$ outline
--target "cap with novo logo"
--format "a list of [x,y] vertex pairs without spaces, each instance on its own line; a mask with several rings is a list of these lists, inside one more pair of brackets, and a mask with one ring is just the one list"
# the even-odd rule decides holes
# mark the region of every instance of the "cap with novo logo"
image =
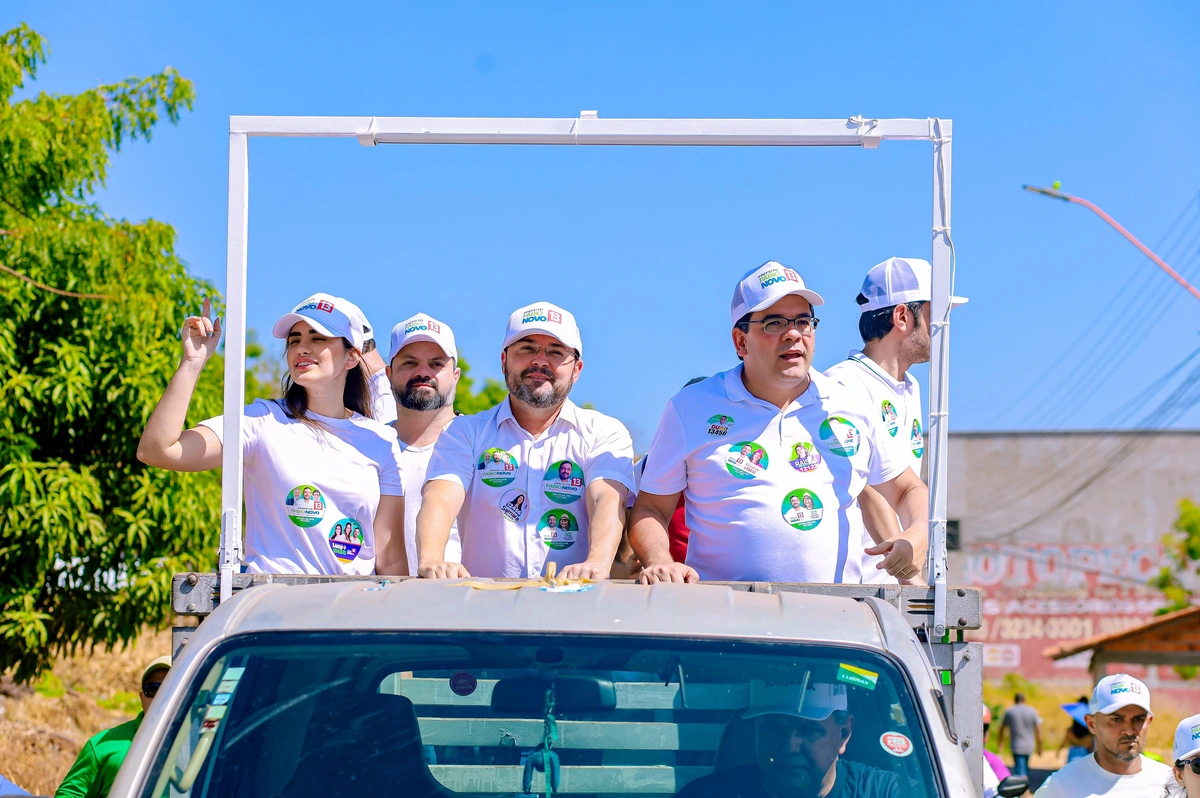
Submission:
[[1151,712],[1149,690],[1143,682],[1127,674],[1115,674],[1102,678],[1094,689],[1088,705],[1088,714],[1110,714],[1126,706],[1137,706]]
[[745,315],[768,308],[786,296],[795,294],[807,299],[812,306],[824,305],[823,298],[817,293],[807,288],[803,278],[794,270],[776,261],[769,261],[746,273],[735,287],[731,304],[731,319],[734,326]]
[[575,318],[571,313],[555,305],[545,302],[537,302],[518,309],[510,315],[502,348],[507,348],[515,341],[533,334],[544,334],[555,338],[565,345],[577,351],[582,357],[582,346],[580,334]]
[[293,325],[300,320],[310,324],[315,331],[328,337],[340,337],[349,340],[354,348],[361,350],[365,341],[361,322],[351,317],[351,312],[361,316],[361,311],[342,298],[323,293],[317,293],[304,300],[290,312],[280,317],[274,324],[273,333],[275,338],[286,339]]
[[391,331],[389,365],[406,345],[417,342],[430,342],[440,347],[446,356],[457,360],[457,353],[454,335],[450,327],[426,314],[418,313],[395,326]]
[[1184,719],[1179,723],[1175,732],[1172,761],[1176,762],[1187,759],[1191,759],[1200,753],[1200,713]]
[[819,682],[810,683],[805,691],[801,683],[795,682],[752,680],[750,688],[750,705],[743,715],[747,719],[770,714],[779,714],[819,721],[828,718],[833,712],[847,710],[847,693],[845,685]]

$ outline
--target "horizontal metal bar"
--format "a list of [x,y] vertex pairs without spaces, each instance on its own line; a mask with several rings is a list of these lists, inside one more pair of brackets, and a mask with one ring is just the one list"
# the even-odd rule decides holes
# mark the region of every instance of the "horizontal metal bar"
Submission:
[[[380,691],[408,697],[415,705],[489,706],[496,680],[479,680],[473,693],[464,697],[453,692],[447,679],[400,677],[394,674],[381,684]],[[643,682],[616,682],[617,709],[633,710],[666,709],[685,709],[678,685]],[[748,706],[748,693],[746,685],[701,683],[687,685],[688,709],[739,709]]]
[[[560,739],[555,747],[570,749],[601,749],[673,751],[682,750],[716,751],[724,728],[721,723],[701,723],[687,724],[639,722],[558,721]],[[543,720],[501,719],[419,718],[422,744],[438,746],[501,746],[534,747],[541,743],[544,731]]]
[[231,116],[230,131],[251,136],[357,138],[364,144],[404,143],[425,144],[655,145],[670,146],[859,146],[876,147],[881,140],[931,140],[932,127],[928,119],[714,119],[522,118],[413,117],[371,117]]
[[[672,795],[691,781],[711,773],[711,767],[637,766],[621,765],[608,767],[596,766],[562,766],[559,793],[592,794],[627,793]],[[443,786],[457,793],[495,793],[520,794],[522,789],[523,768],[518,766],[431,765],[430,772]],[[534,772],[534,793],[541,794],[545,774]]]

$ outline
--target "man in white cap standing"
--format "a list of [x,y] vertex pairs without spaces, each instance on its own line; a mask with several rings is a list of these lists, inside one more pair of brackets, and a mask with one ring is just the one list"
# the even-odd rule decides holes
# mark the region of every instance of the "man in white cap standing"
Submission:
[[[548,562],[554,562],[561,576],[607,579],[621,538],[627,493],[633,490],[632,441],[626,428],[616,419],[575,405],[567,397],[583,369],[581,336],[571,313],[550,303],[538,302],[519,309],[510,316],[502,347],[501,362],[509,397],[487,412],[456,418],[440,437],[429,466],[417,528],[418,574],[432,579],[472,575],[490,577],[537,577]],[[452,522],[457,516],[462,544],[462,564],[447,562],[446,549]]]
[[[824,302],[794,270],[772,260],[750,271],[736,284],[731,307],[732,341],[741,365],[683,389],[667,404],[651,447],[631,520],[631,542],[645,567],[640,578],[645,582],[715,580],[861,583],[864,527],[856,499],[865,485],[872,484],[901,518],[906,531],[867,552],[886,555],[882,564],[893,575],[920,567],[927,548],[928,491],[917,475],[882,437],[886,435],[858,394],[811,368],[818,320],[813,309]],[[682,493],[690,538],[685,565],[671,559],[666,526]]]
[[[422,502],[422,489],[435,444],[442,433],[455,417],[454,403],[458,381],[461,375],[453,331],[448,325],[424,313],[418,313],[395,326],[391,332],[389,360],[386,370],[394,420],[391,425],[396,430],[401,451],[402,474],[407,500],[405,506],[405,535],[409,574],[417,574],[416,521]],[[456,519],[451,526],[444,557],[448,562],[461,562],[461,547]]]
[[1040,798],[1088,798],[1093,795],[1108,798],[1138,798],[1161,795],[1168,778],[1173,778],[1172,769],[1143,755],[1147,733],[1153,718],[1148,687],[1140,681],[1126,674],[1115,674],[1101,679],[1093,691],[1085,718],[1088,727],[1095,737],[1095,753],[1070,762],[1048,779],[1035,794]]

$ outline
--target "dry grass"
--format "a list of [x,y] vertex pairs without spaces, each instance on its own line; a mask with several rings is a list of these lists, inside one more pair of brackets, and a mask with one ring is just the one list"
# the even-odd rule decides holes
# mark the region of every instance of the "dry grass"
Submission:
[[7,778],[35,795],[52,795],[84,743],[93,735],[133,717],[140,708],[136,697],[142,670],[149,661],[170,651],[171,633],[167,630],[162,632],[146,631],[134,646],[109,652],[98,650],[93,654],[58,660],[49,675],[32,688],[15,686],[6,676],[0,690],[0,766]]

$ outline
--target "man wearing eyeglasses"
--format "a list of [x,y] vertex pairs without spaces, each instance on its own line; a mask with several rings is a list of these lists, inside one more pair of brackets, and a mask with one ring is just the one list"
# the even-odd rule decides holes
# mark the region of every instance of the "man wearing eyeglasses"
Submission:
[[[455,419],[438,440],[428,469],[417,526],[418,574],[425,578],[486,577],[535,577],[542,574],[547,563],[554,562],[560,576],[608,579],[622,534],[627,494],[633,490],[633,449],[629,431],[616,419],[576,405],[567,398],[583,368],[581,335],[571,312],[541,301],[522,308],[510,315],[501,353],[501,364],[510,396],[490,411]],[[446,562],[445,551],[450,525],[457,517],[462,546],[462,563]]]
[[86,743],[55,793],[55,798],[101,798],[110,792],[117,773],[130,747],[132,740],[157,692],[171,667],[171,657],[163,656],[149,663],[143,671],[139,696],[143,711],[132,720],[94,736]]
[[[856,394],[811,368],[818,322],[812,309],[824,302],[795,271],[773,260],[749,271],[735,286],[731,312],[733,345],[742,365],[680,390],[667,404],[651,447],[632,516],[631,541],[643,564],[642,582],[716,580],[860,583],[864,528],[856,497],[870,483],[900,516],[906,531],[886,544],[884,564],[890,573],[911,569],[926,550],[928,493],[924,484],[880,437],[880,426],[872,423],[871,410]],[[682,493],[690,534],[686,563],[672,561],[665,528]],[[750,443],[765,451],[755,470],[739,467],[742,448]],[[725,435],[713,436],[709,418],[726,415]],[[798,514],[793,498],[807,511]]]

